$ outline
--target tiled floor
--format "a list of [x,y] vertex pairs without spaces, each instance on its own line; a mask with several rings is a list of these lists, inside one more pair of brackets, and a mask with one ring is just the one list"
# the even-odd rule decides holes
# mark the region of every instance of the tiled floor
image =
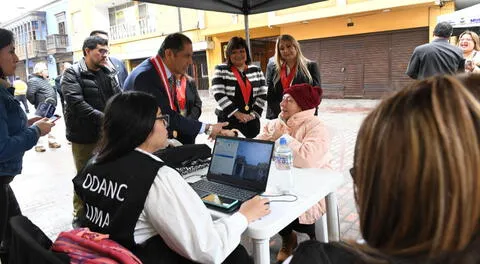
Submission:
[[[64,135],[65,130],[62,118],[57,123],[54,132],[62,146],[58,149],[48,149],[43,153],[38,153],[32,150],[26,153],[24,160],[24,168],[23,173],[15,178],[12,185],[21,206],[23,213],[42,229],[50,238],[54,239],[60,231],[71,229],[72,195],[73,190],[71,180],[75,173],[70,146],[67,142]],[[334,133],[332,145],[332,152],[334,156],[334,167],[342,171],[344,175],[346,183],[337,191],[340,219],[341,239],[347,240],[360,238],[358,223],[358,218],[353,197],[352,184],[347,170],[351,167],[353,156],[353,149],[360,124],[368,112],[376,105],[378,101],[368,100],[323,100],[320,110],[319,118],[329,126]],[[213,112],[216,103],[205,92],[201,91],[202,98],[204,103],[201,121],[216,122],[216,118]],[[273,262],[281,244],[279,237],[275,236],[271,242],[271,253]],[[197,138],[197,142],[207,142],[206,137],[201,135]],[[244,241],[246,248],[250,249],[249,241]]]

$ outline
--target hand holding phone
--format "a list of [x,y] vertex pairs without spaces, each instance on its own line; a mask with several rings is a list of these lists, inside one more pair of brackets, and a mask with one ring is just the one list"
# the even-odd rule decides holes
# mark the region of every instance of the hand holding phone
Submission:
[[49,119],[50,122],[55,123],[59,118],[60,120],[61,116],[57,114],[53,114],[55,115],[52,115]]

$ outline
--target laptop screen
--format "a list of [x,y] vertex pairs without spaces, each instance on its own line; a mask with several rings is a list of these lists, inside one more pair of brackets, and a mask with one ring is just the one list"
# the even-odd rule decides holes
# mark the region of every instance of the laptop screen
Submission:
[[207,178],[210,180],[227,184],[237,187],[254,191],[261,192],[265,191],[274,147],[274,142],[259,140],[218,136],[216,139]]

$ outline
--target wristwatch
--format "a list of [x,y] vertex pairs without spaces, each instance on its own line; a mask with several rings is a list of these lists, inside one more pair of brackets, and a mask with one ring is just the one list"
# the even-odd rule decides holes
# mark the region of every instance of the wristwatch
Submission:
[[206,124],[205,134],[208,136],[210,136],[210,134],[211,134],[213,130],[213,126],[210,124]]

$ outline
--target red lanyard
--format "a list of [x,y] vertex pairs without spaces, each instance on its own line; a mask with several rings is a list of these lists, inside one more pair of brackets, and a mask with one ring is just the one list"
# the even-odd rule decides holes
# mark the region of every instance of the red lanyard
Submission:
[[281,81],[283,88],[283,89],[287,89],[291,84],[296,72],[296,65],[293,66],[290,70],[290,72],[287,78],[287,70],[286,63],[283,63],[282,67],[281,68],[281,74],[280,72]]
[[157,56],[150,58],[151,63],[153,64],[157,71],[161,80],[162,80],[169,100],[170,105],[172,110],[177,111],[177,109],[174,103],[174,99],[173,96],[170,91],[171,88],[169,84],[165,68],[160,56],[158,54]]
[[176,84],[176,96],[180,109],[183,110],[185,109],[186,99],[186,77],[184,76],[182,76],[180,86],[177,86]]
[[[231,69],[235,76],[240,87],[244,100],[246,106],[248,106],[249,101],[252,90],[252,87],[247,77],[244,82],[238,70],[235,66],[232,66]],[[248,66],[246,66],[244,70],[246,73],[246,71],[248,68]]]

